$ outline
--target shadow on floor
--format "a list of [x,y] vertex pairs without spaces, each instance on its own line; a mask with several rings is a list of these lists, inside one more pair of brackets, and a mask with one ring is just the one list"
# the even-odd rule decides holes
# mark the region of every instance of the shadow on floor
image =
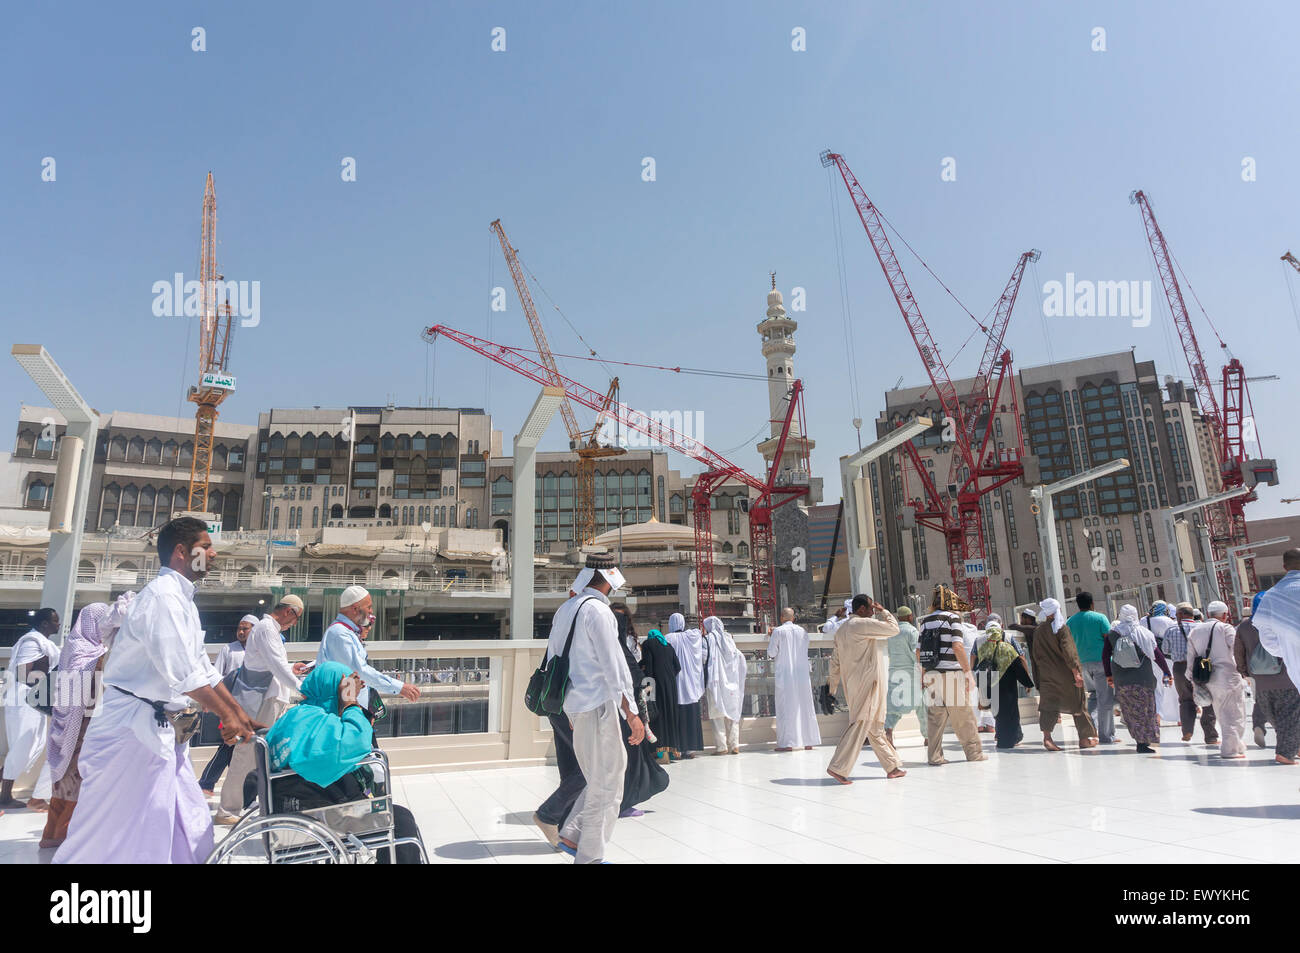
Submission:
[[1192,812],[1204,814],[1234,817],[1268,819],[1300,819],[1300,805],[1293,804],[1267,805],[1247,807],[1194,808]]
[[[839,782],[827,776],[820,778],[785,778],[771,779],[771,783],[786,786],[810,786],[843,787]],[[878,780],[885,780],[884,775],[877,777],[869,777],[851,776],[849,780],[855,782]]]
[[477,841],[457,842],[441,845],[435,848],[433,852],[436,856],[456,860],[467,860],[486,859],[504,855],[549,855],[557,852],[545,842],[533,840],[482,842]]

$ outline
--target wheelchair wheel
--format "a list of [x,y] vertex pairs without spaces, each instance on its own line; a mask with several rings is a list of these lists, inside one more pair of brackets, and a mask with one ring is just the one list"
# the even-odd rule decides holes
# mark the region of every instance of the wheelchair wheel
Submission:
[[345,864],[354,862],[352,853],[331,830],[314,819],[298,814],[281,814],[245,818],[217,845],[206,862],[210,864],[284,864],[298,863]]

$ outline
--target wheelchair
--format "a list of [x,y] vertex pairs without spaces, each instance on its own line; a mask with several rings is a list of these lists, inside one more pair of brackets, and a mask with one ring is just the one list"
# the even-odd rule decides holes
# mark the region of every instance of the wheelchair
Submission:
[[298,777],[293,771],[272,772],[269,747],[263,730],[250,741],[255,747],[256,801],[215,848],[206,863],[215,864],[265,863],[270,864],[356,864],[375,863],[379,852],[386,850],[394,863],[398,845],[412,845],[418,849],[421,863],[428,863],[426,850],[418,838],[396,836],[393,806],[389,785],[391,775],[387,754],[376,748],[356,765],[368,767],[376,774],[375,796],[291,813],[274,813],[273,792],[277,781]]

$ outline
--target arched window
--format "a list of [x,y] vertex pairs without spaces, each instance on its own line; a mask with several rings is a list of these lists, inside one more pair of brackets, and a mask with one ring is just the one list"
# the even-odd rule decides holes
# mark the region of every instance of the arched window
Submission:
[[114,461],[125,461],[127,453],[127,442],[124,436],[117,436],[112,439],[109,450],[109,460]]
[[275,530],[279,528],[280,518],[280,508],[277,506],[272,509],[272,529]]
[[312,523],[311,525],[313,529],[318,528],[319,508],[314,506],[312,509]]
[[748,544],[743,541],[737,544],[736,551],[737,556],[743,559],[749,558],[749,554],[750,548]]
[[729,542],[724,542],[721,547],[722,553],[727,554],[733,554],[733,545]]
[[383,504],[379,507],[378,514],[380,518],[389,518],[391,515],[391,507],[387,504]]
[[302,436],[300,442],[300,452],[302,456],[307,456],[314,455],[317,450],[317,438],[315,434],[309,432]]
[[122,493],[120,513],[118,519],[122,526],[135,526],[136,509],[138,498],[138,489],[133,483],[123,489]]
[[38,479],[31,482],[28,488],[27,499],[27,506],[33,508],[47,508],[49,504],[49,492],[50,490],[42,480]]
[[145,485],[140,492],[138,506],[137,525],[145,527],[151,527],[155,524],[154,511],[156,496],[156,491],[151,485]]
[[343,508],[341,504],[333,504],[330,509],[330,519],[341,519],[343,516]]
[[152,438],[146,445],[144,459],[144,463],[158,464],[162,462],[162,453],[163,445],[161,441],[156,438]]
[[175,441],[170,439],[164,443],[160,463],[165,464],[173,464],[177,461],[179,449],[179,444]]
[[192,462],[194,449],[192,441],[187,441],[181,445],[178,460],[178,465],[185,466],[190,466]]
[[165,487],[157,491],[156,502],[157,523],[161,523],[170,519],[173,508],[173,490],[169,487]]

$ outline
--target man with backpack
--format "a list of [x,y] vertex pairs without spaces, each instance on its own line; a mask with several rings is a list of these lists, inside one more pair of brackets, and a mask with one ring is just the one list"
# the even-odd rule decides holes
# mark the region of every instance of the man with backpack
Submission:
[[1227,622],[1229,611],[1227,604],[1216,600],[1206,607],[1207,619],[1195,627],[1188,636],[1189,674],[1197,686],[1208,689],[1221,731],[1220,756],[1226,759],[1245,759],[1244,681],[1237,670],[1234,652],[1235,628]]
[[1237,626],[1234,653],[1239,674],[1254,681],[1255,702],[1254,711],[1256,740],[1260,747],[1265,747],[1264,723],[1271,722],[1276,730],[1275,761],[1280,764],[1293,765],[1300,750],[1300,692],[1293,683],[1283,660],[1269,652],[1260,642],[1260,636],[1254,620],[1265,592],[1254,595],[1251,617]]
[[619,813],[627,755],[618,718],[625,718],[631,731],[628,744],[640,744],[645,735],[629,670],[620,647],[617,621],[609,603],[609,594],[626,584],[611,555],[591,553],[572,590],[577,593],[555,611],[546,654],[550,658],[567,660],[567,685],[563,689],[563,714],[572,728],[572,750],[585,783],[559,831],[558,847],[581,863],[601,863]]
[[931,611],[920,621],[917,656],[923,671],[923,687],[927,718],[925,734],[927,742],[927,760],[930,765],[947,764],[943,754],[943,738],[946,727],[950,722],[968,761],[986,761],[978,733],[976,712],[978,694],[970,660],[965,647],[959,612],[970,609],[948,586],[936,585],[933,593]]
[[1175,624],[1165,629],[1166,657],[1173,667],[1174,682],[1179,701],[1182,742],[1192,742],[1197,717],[1199,712],[1204,741],[1208,745],[1218,744],[1219,739],[1214,708],[1210,704],[1199,708],[1196,702],[1188,668],[1187,638],[1195,627],[1195,609],[1189,602],[1177,604]]

